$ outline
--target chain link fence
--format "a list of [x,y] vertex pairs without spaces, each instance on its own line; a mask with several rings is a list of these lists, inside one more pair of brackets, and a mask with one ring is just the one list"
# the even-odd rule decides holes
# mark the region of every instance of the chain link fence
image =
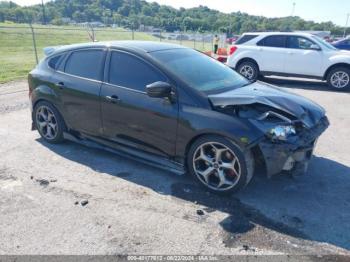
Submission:
[[[0,24],[0,83],[6,82],[18,78],[24,78],[37,62],[44,57],[43,48],[49,46],[56,46],[95,41],[132,40],[155,41],[173,43],[196,49],[205,52],[213,51],[213,40],[216,33],[201,33],[179,32],[172,33],[160,31],[144,32],[115,27],[116,28],[95,28],[88,25],[84,27],[70,26],[49,26],[37,25],[15,24]],[[226,48],[226,36],[218,34],[220,41],[219,47]]]

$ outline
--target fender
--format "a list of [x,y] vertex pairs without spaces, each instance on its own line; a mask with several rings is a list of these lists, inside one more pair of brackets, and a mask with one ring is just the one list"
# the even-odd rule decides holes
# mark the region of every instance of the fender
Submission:
[[54,91],[54,89],[46,85],[40,85],[34,89],[31,94],[32,98],[31,109],[32,114],[32,119],[34,122],[34,108],[37,103],[42,100],[48,101],[49,102],[55,106],[55,107],[60,113],[63,117],[62,110],[63,110],[61,106],[61,99],[59,95]]
[[[176,156],[181,158],[185,155],[190,146],[195,139],[202,135],[218,135],[223,136],[231,140],[244,150],[248,148],[263,136],[265,135],[248,121],[248,120],[235,117],[210,109],[189,106],[187,105],[180,105],[178,129],[178,134],[176,146]],[[205,115],[206,121],[201,121]]]
[[346,66],[350,67],[350,52],[348,51],[343,51],[345,52],[339,51],[337,55],[331,56],[327,61],[325,65],[323,77],[325,80],[327,77],[327,75],[331,68],[332,68],[338,65],[341,66]]

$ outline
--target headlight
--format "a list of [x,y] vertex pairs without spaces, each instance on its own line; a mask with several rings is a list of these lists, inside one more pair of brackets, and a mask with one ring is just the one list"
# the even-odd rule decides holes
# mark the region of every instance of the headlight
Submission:
[[296,134],[296,131],[294,127],[292,126],[284,126],[280,125],[271,129],[268,134],[272,139],[282,140],[283,141],[287,140],[288,137]]

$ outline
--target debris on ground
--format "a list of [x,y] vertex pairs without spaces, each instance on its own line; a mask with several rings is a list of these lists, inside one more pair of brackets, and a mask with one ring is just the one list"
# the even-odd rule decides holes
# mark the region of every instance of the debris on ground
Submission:
[[244,250],[245,251],[251,251],[255,252],[255,249],[250,247],[249,245],[244,244],[243,246],[242,244],[242,249],[239,250],[242,251]]
[[83,200],[80,202],[82,206],[84,206],[88,204],[89,203],[88,200]]
[[50,182],[57,182],[57,179],[50,179]]
[[38,185],[45,186],[49,185],[50,182],[46,179],[36,179],[36,183],[37,182],[40,184]]
[[200,216],[204,215],[204,211],[200,209],[196,211],[197,215],[201,215]]

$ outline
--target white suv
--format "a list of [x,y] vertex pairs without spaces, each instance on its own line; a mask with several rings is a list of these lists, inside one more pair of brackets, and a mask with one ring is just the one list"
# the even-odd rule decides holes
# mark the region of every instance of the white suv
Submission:
[[268,75],[289,76],[327,80],[330,87],[339,90],[350,90],[350,52],[339,50],[316,36],[304,33],[270,33],[246,33],[241,36],[233,46],[230,47],[227,65],[235,69],[250,80],[256,80],[259,75]]

